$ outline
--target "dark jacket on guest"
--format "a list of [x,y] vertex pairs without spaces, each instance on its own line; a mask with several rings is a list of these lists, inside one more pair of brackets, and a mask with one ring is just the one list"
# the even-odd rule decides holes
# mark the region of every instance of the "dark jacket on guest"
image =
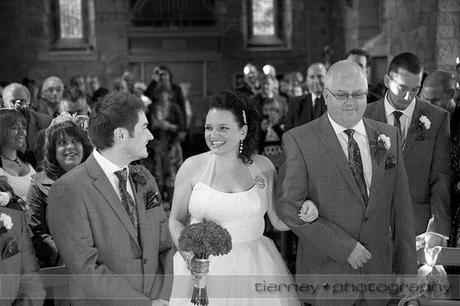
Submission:
[[298,97],[292,98],[289,103],[289,107],[285,122],[285,131],[298,126],[302,125],[320,117],[327,109],[325,104],[324,97],[321,95],[317,104],[313,108],[312,96],[311,92],[309,94]]
[[46,221],[47,203],[48,194],[54,181],[48,177],[46,173],[43,171],[32,176],[32,181],[27,198],[27,200],[32,212],[30,228],[31,228],[33,235],[32,239],[33,245],[36,251],[36,256],[41,267],[45,267],[56,266],[58,263],[58,257],[55,243],[49,229]]

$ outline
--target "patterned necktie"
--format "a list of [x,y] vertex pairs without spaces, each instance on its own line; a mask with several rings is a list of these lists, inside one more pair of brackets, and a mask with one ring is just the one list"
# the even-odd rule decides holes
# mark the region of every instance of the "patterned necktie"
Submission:
[[348,163],[352,171],[355,180],[357,184],[363,199],[366,204],[366,206],[368,202],[368,198],[366,185],[364,177],[363,166],[359,147],[357,143],[353,137],[355,130],[351,129],[348,129],[343,132],[348,136]]
[[124,169],[113,172],[117,177],[119,181],[118,185],[120,193],[121,201],[126,210],[127,213],[136,231],[136,236],[138,231],[138,221],[136,205],[133,199],[129,193],[127,189],[127,171],[125,167]]
[[405,136],[403,132],[401,123],[400,118],[401,117],[403,113],[400,111],[393,111],[394,121],[394,126],[398,128],[400,132],[403,143],[404,143],[404,136]]

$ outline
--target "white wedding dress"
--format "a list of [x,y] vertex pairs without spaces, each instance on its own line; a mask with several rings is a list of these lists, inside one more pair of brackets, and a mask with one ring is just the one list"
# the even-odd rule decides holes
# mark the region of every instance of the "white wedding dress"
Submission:
[[[212,154],[207,168],[201,179],[193,188],[189,203],[190,222],[195,223],[205,219],[213,221],[227,229],[232,238],[232,249],[229,254],[221,256],[210,256],[209,274],[205,277],[210,306],[219,305],[300,305],[293,287],[294,282],[286,267],[284,262],[273,241],[263,235],[264,227],[264,216],[267,210],[268,201],[272,201],[273,179],[260,172],[256,162],[260,156],[256,156],[254,163],[248,166],[251,173],[256,183],[250,190],[236,193],[225,193],[212,188],[210,184],[214,168],[214,158]],[[170,305],[189,305],[194,285],[191,275],[181,255],[177,252],[174,257],[174,281],[171,298]],[[290,284],[289,289],[285,288]]]

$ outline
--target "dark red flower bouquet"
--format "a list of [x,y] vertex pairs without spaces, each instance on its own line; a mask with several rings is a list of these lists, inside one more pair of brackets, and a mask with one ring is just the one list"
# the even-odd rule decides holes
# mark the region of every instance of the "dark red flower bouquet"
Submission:
[[[209,255],[217,256],[227,254],[231,251],[232,247],[231,237],[228,231],[214,222],[206,220],[202,222],[188,225],[181,233],[178,241],[179,243],[179,251],[191,253],[194,261],[205,263],[209,263]],[[206,286],[204,282],[204,277],[208,271],[202,271],[204,272],[194,275],[193,274],[195,283],[191,301],[194,305],[208,305],[208,300]]]

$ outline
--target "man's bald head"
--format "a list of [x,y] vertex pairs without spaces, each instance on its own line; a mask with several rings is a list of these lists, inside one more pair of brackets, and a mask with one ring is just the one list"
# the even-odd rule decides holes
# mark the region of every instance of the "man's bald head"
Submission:
[[455,80],[454,76],[450,73],[446,71],[439,70],[435,70],[428,75],[425,79],[420,93],[421,98],[430,103],[441,107],[449,111],[451,111],[455,104],[452,100],[455,94]]
[[356,63],[352,61],[347,60],[343,60],[333,64],[329,69],[326,74],[325,85],[328,88],[335,88],[336,84],[344,85],[346,84],[350,85],[355,83],[359,86],[363,86],[363,90],[367,91],[367,79],[365,74],[361,67]]
[[364,71],[359,65],[352,61],[347,60],[343,60],[332,65],[329,69],[326,75],[324,96],[327,106],[327,111],[329,115],[336,123],[345,128],[352,128],[361,120],[366,108],[367,102],[366,96],[367,92],[367,79]]
[[17,83],[11,83],[5,87],[3,91],[2,96],[4,102],[4,106],[7,108],[13,109],[17,108],[28,107],[30,103],[31,96],[29,91],[26,87],[21,84]]

